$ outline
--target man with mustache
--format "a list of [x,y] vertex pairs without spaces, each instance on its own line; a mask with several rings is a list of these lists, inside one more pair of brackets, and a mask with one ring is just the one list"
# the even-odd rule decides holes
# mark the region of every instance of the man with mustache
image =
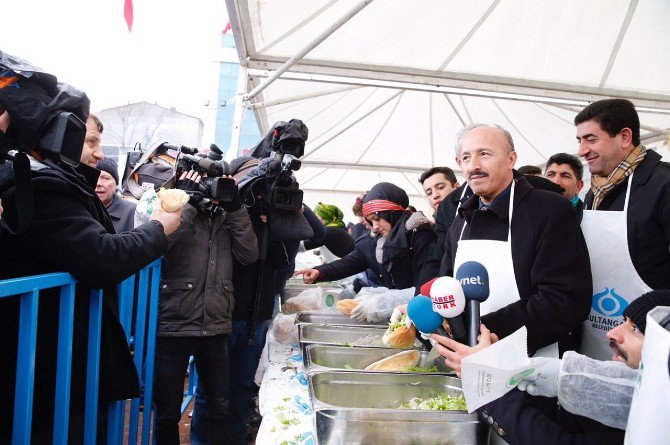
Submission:
[[[625,321],[607,333],[614,361],[601,361],[592,359],[572,351],[566,352],[562,360],[556,359],[542,369],[539,375],[523,381],[517,387],[531,395],[550,398],[550,404],[537,406],[537,401],[546,400],[527,396],[518,390],[513,390],[495,401],[486,405],[479,410],[487,421],[494,423],[504,432],[508,441],[514,444],[580,444],[603,443],[612,444],[623,443],[629,413],[638,374],[645,334],[647,313],[657,306],[670,306],[670,290],[656,290],[640,296],[624,310]],[[667,411],[669,400],[663,405],[654,408]],[[603,338],[603,344],[609,343]]]
[[595,102],[584,108],[574,119],[580,156],[586,160],[591,176],[591,188],[586,196],[581,226],[588,247],[593,277],[593,299],[591,312],[584,323],[581,352],[593,358],[603,360],[609,358],[609,351],[601,336],[615,323],[621,322],[622,310],[639,296],[653,289],[670,289],[670,165],[661,161],[661,156],[654,151],[648,150],[641,144],[639,117],[632,102],[624,99],[609,99]]
[[[513,171],[517,156],[511,135],[503,127],[481,124],[472,124],[462,129],[457,136],[456,160],[475,194],[462,204],[448,234],[440,275],[454,276],[464,262],[475,261],[480,263],[488,270],[490,294],[487,300],[481,304],[481,322],[503,339],[523,326],[527,327],[529,355],[540,354],[558,357],[558,353],[577,347],[580,326],[589,309],[591,276],[586,246],[574,211],[568,201],[558,194],[532,187],[524,176]],[[460,359],[472,352],[469,348],[462,345],[445,355],[449,367],[460,370]],[[444,344],[447,338],[438,336],[437,340]]]

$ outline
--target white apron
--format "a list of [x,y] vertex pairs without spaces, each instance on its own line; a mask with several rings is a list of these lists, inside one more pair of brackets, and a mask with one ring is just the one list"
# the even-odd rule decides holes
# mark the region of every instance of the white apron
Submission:
[[670,351],[670,332],[658,324],[670,313],[670,307],[657,307],[647,314],[646,322],[645,337],[637,384],[632,402],[626,430],[625,443],[631,445],[667,443],[670,426],[670,377],[668,368]]
[[610,211],[584,210],[581,227],[589,252],[593,283],[593,297],[591,311],[585,322],[582,337],[582,344],[580,352],[594,359],[603,360],[610,360],[612,355],[606,335],[608,331],[624,321],[622,314],[625,308],[634,300],[643,294],[652,290],[640,277],[635,269],[629,252],[627,234],[627,212],[633,175],[630,175],[628,183],[623,211]]
[[[480,304],[480,314],[483,316],[520,300],[520,295],[516,283],[512,258],[511,241],[511,226],[513,210],[513,204],[515,189],[515,182],[513,182],[510,192],[508,237],[506,241],[488,240],[467,240],[459,239],[454,264],[454,274],[464,262],[473,261],[481,263],[488,271],[490,293],[488,299]],[[534,356],[558,358],[558,344],[556,343],[537,351]],[[460,236],[462,239],[465,223]]]

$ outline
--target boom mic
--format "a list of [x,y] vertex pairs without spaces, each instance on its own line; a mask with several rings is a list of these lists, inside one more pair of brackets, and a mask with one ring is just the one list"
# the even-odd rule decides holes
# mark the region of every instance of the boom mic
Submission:
[[462,264],[458,269],[456,274],[456,278],[460,283],[466,299],[468,308],[468,342],[469,346],[476,346],[480,328],[480,303],[487,300],[490,293],[488,273],[486,269],[481,263],[474,261],[469,261]]
[[428,282],[432,283],[429,294],[433,304],[433,311],[445,318],[448,322],[451,329],[452,338],[460,342],[466,343],[466,332],[463,319],[461,315],[464,311],[466,302],[463,289],[458,281],[452,277],[444,276]]
[[433,303],[429,297],[422,295],[417,295],[409,301],[407,308],[407,314],[419,331],[426,334],[435,333],[444,336],[448,336],[442,325],[443,318],[438,314],[433,311]]

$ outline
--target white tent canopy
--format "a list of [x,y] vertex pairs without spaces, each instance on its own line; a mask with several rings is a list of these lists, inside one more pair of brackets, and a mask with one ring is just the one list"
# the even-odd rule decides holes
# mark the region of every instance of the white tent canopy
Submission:
[[462,2],[439,0],[315,0],[309,1],[227,0],[228,11],[244,76],[240,85],[245,101],[238,100],[237,126],[242,116],[242,105],[253,109],[263,133],[276,121],[300,118],[309,126],[310,134],[298,179],[307,194],[319,191],[344,195],[365,190],[380,180],[392,181],[417,197],[423,193],[417,181],[420,172],[437,164],[455,168],[453,145],[456,132],[467,123],[480,122],[500,124],[512,132],[521,165],[543,165],[551,153],[577,151],[572,121],[577,111],[590,101],[608,97],[625,97],[635,102],[641,117],[643,143],[652,144],[665,139],[670,125],[670,50],[670,3],[663,0],[545,0],[486,0]]

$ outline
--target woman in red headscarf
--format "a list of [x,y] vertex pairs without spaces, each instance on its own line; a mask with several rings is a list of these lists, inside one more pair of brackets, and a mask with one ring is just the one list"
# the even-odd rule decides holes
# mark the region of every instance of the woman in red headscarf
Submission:
[[428,219],[420,212],[411,213],[407,210],[409,199],[405,191],[393,184],[383,182],[377,184],[368,192],[363,200],[363,215],[371,227],[372,236],[357,238],[353,251],[342,259],[310,269],[298,270],[295,274],[302,274],[305,282],[309,284],[321,281],[332,281],[351,276],[371,268],[379,278],[382,285],[390,289],[404,289],[418,286],[419,275],[430,246],[435,240],[435,234]]

